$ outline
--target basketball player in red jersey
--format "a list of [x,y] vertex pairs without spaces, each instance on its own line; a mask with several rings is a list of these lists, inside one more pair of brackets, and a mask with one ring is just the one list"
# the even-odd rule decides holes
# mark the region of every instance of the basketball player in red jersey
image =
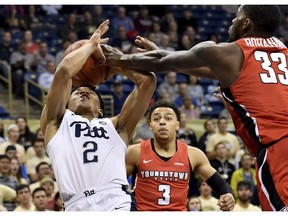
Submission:
[[[257,176],[259,196],[262,209],[268,211],[288,211],[288,117],[287,113],[288,101],[288,87],[287,48],[282,42],[273,36],[279,26],[281,19],[281,14],[278,6],[268,5],[243,5],[238,8],[237,13],[228,32],[230,37],[229,42],[217,44],[211,41],[202,42],[196,45],[189,50],[185,51],[168,52],[164,50],[159,50],[129,55],[120,55],[112,48],[107,45],[104,49],[108,64],[116,66],[126,66],[130,68],[157,72],[170,70],[183,72],[183,73],[220,80],[221,92],[233,120],[237,133],[245,143],[252,153],[257,156]],[[145,44],[147,40],[138,36],[138,44]]]
[[203,152],[197,148],[189,146],[186,143],[176,140],[176,133],[179,128],[180,112],[174,104],[165,102],[158,102],[149,108],[148,115],[148,119],[154,138],[142,142],[129,147],[126,159],[126,168],[128,176],[137,171],[135,194],[136,202],[138,211],[187,211],[186,205],[187,199],[190,175],[190,170],[196,171],[202,180],[207,182],[220,197],[218,203],[222,211],[229,211],[233,209],[235,203],[230,187],[221,177],[211,165]]

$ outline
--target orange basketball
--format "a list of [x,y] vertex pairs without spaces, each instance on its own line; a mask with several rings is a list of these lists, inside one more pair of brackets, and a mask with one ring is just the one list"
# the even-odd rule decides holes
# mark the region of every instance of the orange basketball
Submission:
[[[87,85],[91,85],[93,86],[98,85],[105,80],[108,74],[109,68],[109,66],[105,64],[97,67],[93,67],[97,61],[93,55],[93,53],[87,60],[86,62],[81,69],[72,79],[72,81],[73,85],[78,86]],[[64,53],[64,57],[71,52],[77,49],[89,40],[79,40],[72,44],[66,49]]]

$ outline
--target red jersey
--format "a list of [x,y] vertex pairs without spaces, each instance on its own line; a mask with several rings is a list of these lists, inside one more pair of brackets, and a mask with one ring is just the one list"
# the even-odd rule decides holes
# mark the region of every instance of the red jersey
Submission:
[[252,153],[257,154],[257,150],[262,146],[271,144],[280,140],[288,135],[288,79],[287,56],[288,52],[286,47],[281,41],[274,37],[269,38],[249,37],[240,39],[236,42],[243,52],[244,58],[243,66],[239,76],[233,84],[227,88],[222,88],[221,90],[233,120],[237,134],[241,137]]
[[151,140],[141,141],[141,153],[137,176],[135,192],[137,206],[137,210],[141,211],[187,211],[186,205],[190,175],[190,165],[188,157],[188,144],[177,140],[177,152],[166,162],[159,157],[152,148]]

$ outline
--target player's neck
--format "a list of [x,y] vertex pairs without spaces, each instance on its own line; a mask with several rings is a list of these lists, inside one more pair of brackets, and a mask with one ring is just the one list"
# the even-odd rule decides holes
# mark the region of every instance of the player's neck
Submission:
[[160,155],[164,157],[170,157],[174,155],[177,150],[175,138],[172,142],[172,140],[167,142],[160,141],[155,139],[154,144],[155,151]]

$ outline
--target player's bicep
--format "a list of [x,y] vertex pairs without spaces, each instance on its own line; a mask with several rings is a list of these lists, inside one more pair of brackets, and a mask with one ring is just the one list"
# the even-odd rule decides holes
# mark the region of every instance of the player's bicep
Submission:
[[193,161],[193,164],[191,164],[194,169],[194,171],[198,174],[200,178],[204,180],[204,181],[211,177],[216,171],[211,165],[208,159],[204,153],[200,150],[195,148],[190,147],[188,152],[190,161]]
[[128,177],[133,174],[135,170],[136,170],[139,163],[140,155],[140,144],[135,144],[128,147],[128,149],[127,154],[125,158],[126,168],[127,177]]

